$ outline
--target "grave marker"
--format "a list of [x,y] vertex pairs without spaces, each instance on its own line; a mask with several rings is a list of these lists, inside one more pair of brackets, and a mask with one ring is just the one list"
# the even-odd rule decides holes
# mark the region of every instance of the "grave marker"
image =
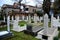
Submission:
[[53,26],[53,13],[51,16],[51,29]]
[[12,22],[14,19],[12,15],[12,17]]
[[7,19],[7,29],[10,33],[10,16],[8,16]]
[[48,31],[48,15],[46,13],[44,16],[44,31],[45,29],[44,34],[47,35]]
[[57,16],[57,20],[59,21],[59,16]]
[[5,21],[5,15],[4,17],[4,23]]

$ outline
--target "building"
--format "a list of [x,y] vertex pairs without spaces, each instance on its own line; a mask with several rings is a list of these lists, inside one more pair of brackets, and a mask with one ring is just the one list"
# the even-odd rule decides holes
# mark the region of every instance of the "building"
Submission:
[[9,5],[5,4],[2,6],[2,9],[5,15],[6,18],[8,14],[9,15],[10,15],[11,20],[13,15],[15,21],[16,17],[17,16],[18,16],[20,20],[28,20],[30,18],[28,18],[30,14],[30,17],[34,17],[35,12],[41,9],[38,7],[28,5],[15,3],[13,5]]

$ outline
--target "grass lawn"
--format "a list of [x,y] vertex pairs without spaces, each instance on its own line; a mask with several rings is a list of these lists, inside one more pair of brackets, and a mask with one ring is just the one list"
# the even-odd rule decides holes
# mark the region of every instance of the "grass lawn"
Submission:
[[[9,38],[7,38],[3,40],[38,40],[38,39],[35,38],[35,37],[32,36],[27,34],[24,34],[24,32],[15,32],[15,31],[11,31],[15,35]],[[7,27],[0,28],[0,31],[7,30]],[[20,22],[20,24],[23,23],[25,24],[26,22],[23,21],[23,22]],[[50,28],[51,23],[49,22],[48,26],[49,25]],[[60,32],[58,36],[60,38]],[[12,25],[10,29],[12,29]],[[41,26],[43,26],[43,24]],[[39,40],[40,40],[40,39]]]
[[[36,38],[30,35],[27,34],[24,34],[24,32],[15,32],[15,31],[11,31],[15,35],[9,38],[7,38],[3,40],[38,40],[38,39],[36,39]],[[7,27],[0,28],[0,31],[7,30]],[[9,28],[12,29],[12,26]],[[22,23],[25,23],[25,22],[22,22]],[[20,22],[21,23],[21,22]],[[40,39],[39,40],[40,40]]]
[[60,29],[57,31],[59,31],[58,38],[60,38]]
[[[30,35],[26,34],[23,33],[25,32],[18,32],[10,31],[15,35],[9,38],[3,39],[6,40],[39,40],[34,37]],[[5,30],[7,30],[7,27],[3,27],[5,28],[0,28],[0,31]],[[11,28],[12,28],[12,27],[11,26]]]
[[13,37],[5,39],[6,40],[39,40],[30,35],[25,34],[22,32],[16,32],[12,31],[14,35]]
[[17,24],[22,27],[23,26],[28,22],[22,21],[21,21]]

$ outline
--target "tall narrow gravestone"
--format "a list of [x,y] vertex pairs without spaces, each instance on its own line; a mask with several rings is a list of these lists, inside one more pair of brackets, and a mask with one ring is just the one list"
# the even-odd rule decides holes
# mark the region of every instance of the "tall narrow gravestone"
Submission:
[[37,18],[38,18],[36,13],[35,15],[34,13],[34,22],[37,23]]
[[59,15],[57,18],[58,22],[59,20]]
[[28,20],[30,24],[31,22],[31,16],[29,14],[28,18],[29,16],[29,20]]
[[8,16],[7,19],[7,29],[10,33],[10,16]]
[[4,23],[5,21],[5,15],[4,17]]
[[12,17],[12,22],[14,19],[12,15]]
[[20,17],[16,16],[16,20],[14,20],[13,27],[14,32],[15,31],[19,31],[18,22],[19,22],[19,18]]
[[51,16],[51,29],[53,26],[53,13]]
[[48,15],[46,13],[44,16],[44,35],[47,35],[48,31]]

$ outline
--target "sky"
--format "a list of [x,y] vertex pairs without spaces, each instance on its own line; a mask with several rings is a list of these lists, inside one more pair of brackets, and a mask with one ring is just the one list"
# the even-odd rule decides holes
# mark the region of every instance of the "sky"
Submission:
[[[0,0],[0,6],[2,6],[4,4],[8,4],[13,5],[14,1],[12,0]],[[27,3],[25,4],[35,6],[36,4],[37,3],[33,0],[26,0]],[[43,4],[43,0],[39,0],[41,4],[42,2]],[[25,3],[25,1],[23,0],[22,3]]]

